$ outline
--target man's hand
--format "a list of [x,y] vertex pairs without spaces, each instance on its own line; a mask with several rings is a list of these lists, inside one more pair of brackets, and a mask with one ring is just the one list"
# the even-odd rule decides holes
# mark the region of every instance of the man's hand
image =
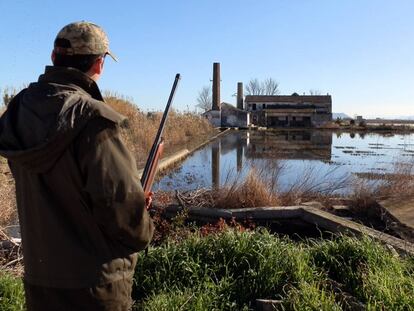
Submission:
[[151,206],[152,202],[152,198],[153,192],[150,192],[146,194],[146,199],[145,197],[146,205],[146,209],[149,210]]

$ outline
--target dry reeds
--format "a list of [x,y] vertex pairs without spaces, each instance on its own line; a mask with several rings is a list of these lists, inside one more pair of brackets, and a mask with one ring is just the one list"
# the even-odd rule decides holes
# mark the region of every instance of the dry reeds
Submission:
[[[153,112],[147,113],[143,112],[128,99],[108,94],[105,99],[108,104],[118,112],[126,116],[129,119],[123,128],[123,137],[129,148],[135,156],[139,167],[144,165],[159,126],[162,115],[162,112]],[[206,119],[191,113],[178,113],[172,110],[169,115],[164,135],[165,141],[165,156],[178,151],[183,148],[190,148],[197,145],[215,132]]]
[[393,164],[392,173],[372,174],[371,179],[369,175],[363,175],[367,178],[355,178],[352,183],[353,190],[352,191],[351,197],[354,201],[358,201],[362,205],[366,205],[376,200],[386,199],[396,197],[402,198],[414,196],[414,162],[405,162],[397,161]]
[[14,185],[14,181],[9,170],[6,160],[4,158],[0,158],[0,182],[1,186],[0,191],[0,226],[4,226],[9,224],[15,220],[17,216]]
[[[349,179],[346,175],[334,178],[332,177],[336,172],[336,168],[329,169],[322,177],[320,172],[311,167],[305,167],[303,171],[298,172],[297,178],[291,185],[282,187],[283,174],[288,169],[283,162],[277,161],[268,161],[263,165],[256,164],[253,160],[250,171],[244,176],[241,172],[234,177],[231,171],[227,176],[226,181],[222,187],[208,191],[201,191],[202,195],[200,195],[200,190],[194,191],[194,195],[188,193],[185,195],[187,202],[186,206],[190,202],[195,206],[200,206],[231,209],[236,208],[273,206],[286,206],[298,204],[305,201],[314,200],[323,201],[336,193],[348,185]],[[202,204],[198,203],[199,200],[203,200]]]

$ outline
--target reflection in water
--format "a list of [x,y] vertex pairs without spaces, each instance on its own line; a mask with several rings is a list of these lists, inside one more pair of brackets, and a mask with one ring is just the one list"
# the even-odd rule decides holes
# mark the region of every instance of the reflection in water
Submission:
[[247,147],[246,154],[246,158],[289,159],[295,159],[308,160],[312,159],[327,160],[331,160],[332,132],[314,131],[288,131],[282,132],[260,131],[255,131],[250,133],[249,134],[249,143]]
[[237,160],[236,158],[237,162],[237,172],[241,172],[243,163],[243,145],[240,144],[237,148]]
[[162,179],[154,188],[170,191],[175,189],[186,190],[196,189],[202,187],[217,188],[223,185],[231,175],[238,180],[243,179],[253,165],[270,170],[273,163],[284,167],[280,180],[282,187],[288,187],[306,176],[306,172],[312,171],[316,175],[315,179],[319,182],[335,182],[345,175],[363,172],[380,174],[393,171],[394,163],[404,161],[414,163],[414,134],[388,136],[371,133],[354,135],[356,133],[321,131],[315,130],[311,131],[234,131],[216,140],[186,159],[178,169]]
[[287,159],[306,160],[325,160],[329,161],[331,158],[332,132],[314,131],[286,131],[282,132],[264,131],[254,131],[252,132],[242,132],[224,137],[220,140],[215,141],[211,146],[211,157],[212,187],[216,189],[220,188],[220,179],[223,175],[220,171],[220,155],[226,155],[236,149],[236,172],[241,174],[243,166],[243,151],[245,151],[244,155],[246,159],[250,160],[259,159],[273,159],[283,160]]
[[220,186],[220,149],[221,144],[219,139],[218,141],[213,142],[211,148],[212,162],[211,160],[212,166],[211,164],[212,178],[212,187],[217,190]]

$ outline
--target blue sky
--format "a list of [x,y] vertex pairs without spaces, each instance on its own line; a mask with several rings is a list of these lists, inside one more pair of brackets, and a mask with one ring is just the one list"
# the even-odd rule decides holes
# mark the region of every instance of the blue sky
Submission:
[[165,105],[175,73],[179,72],[183,75],[174,104],[179,110],[194,109],[198,91],[210,83],[213,62],[221,62],[222,90],[222,101],[234,103],[238,80],[246,83],[252,78],[264,79],[270,77],[279,81],[282,94],[302,93],[314,89],[333,95],[333,111],[372,116],[414,115],[414,17],[414,0],[385,0],[237,0],[114,1],[74,0],[65,2],[46,0],[0,0],[0,88],[20,85],[36,80],[50,61],[50,55],[55,35],[65,24],[80,20],[94,21],[105,29],[111,41],[111,48],[121,62],[115,63],[107,59],[104,76],[99,82],[101,89],[113,91],[133,99],[136,104],[145,110],[161,110]]

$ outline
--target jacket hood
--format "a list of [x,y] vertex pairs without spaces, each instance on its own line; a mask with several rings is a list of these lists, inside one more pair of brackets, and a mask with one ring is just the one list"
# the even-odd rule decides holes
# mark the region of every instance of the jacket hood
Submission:
[[104,103],[103,98],[96,83],[81,71],[71,68],[47,66],[44,74],[40,76],[38,82],[32,83],[25,89],[15,96],[8,106],[6,112],[0,117],[0,155],[17,165],[21,165],[34,173],[41,173],[50,170],[59,158],[91,119],[101,117],[118,124],[126,119]]

